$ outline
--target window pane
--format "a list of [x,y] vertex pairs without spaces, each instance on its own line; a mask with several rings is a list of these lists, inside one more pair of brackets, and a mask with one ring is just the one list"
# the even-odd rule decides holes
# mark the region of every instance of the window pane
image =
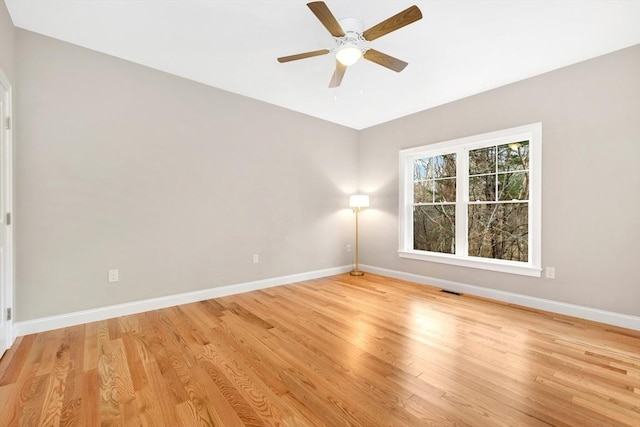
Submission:
[[455,251],[455,205],[434,205],[430,206],[414,206],[414,249],[419,250],[453,254]]
[[496,174],[488,175],[472,177],[469,178],[469,201],[495,201],[495,184]]
[[456,177],[456,153],[432,157],[430,162],[433,166],[433,172],[434,178],[452,177]]
[[428,178],[432,175],[429,164],[429,158],[422,159],[418,159],[414,160],[414,176],[413,180],[416,181],[420,180],[424,180]]
[[528,261],[528,203],[506,203],[503,204],[469,205],[468,218],[469,222],[468,251],[469,256],[526,262]]
[[430,181],[426,181],[418,182],[414,183],[414,203],[429,203],[433,202],[433,180],[428,180]]
[[469,174],[473,175],[489,173],[495,173],[496,169],[495,163],[496,151],[496,147],[495,146],[469,151]]
[[517,171],[528,170],[529,166],[529,141],[522,141],[498,146],[498,172]]
[[528,200],[529,195],[528,178],[529,174],[526,172],[517,172],[513,173],[498,174],[498,178],[499,200]]
[[434,186],[434,202],[456,202],[456,178],[448,178],[444,179],[436,180]]

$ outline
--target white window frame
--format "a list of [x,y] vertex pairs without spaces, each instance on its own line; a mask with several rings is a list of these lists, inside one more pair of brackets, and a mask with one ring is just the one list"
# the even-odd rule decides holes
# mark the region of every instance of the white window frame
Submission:
[[[399,154],[399,248],[398,253],[400,257],[481,269],[537,277],[541,277],[541,223],[542,123],[536,123],[527,125],[423,146],[401,150]],[[468,182],[468,157],[469,151],[489,146],[501,145],[524,140],[529,140],[529,178],[530,186],[528,208],[528,261],[524,262],[468,256],[467,230],[469,197]],[[447,254],[413,249],[413,161],[420,158],[431,157],[456,152],[457,183],[456,188],[456,254]]]

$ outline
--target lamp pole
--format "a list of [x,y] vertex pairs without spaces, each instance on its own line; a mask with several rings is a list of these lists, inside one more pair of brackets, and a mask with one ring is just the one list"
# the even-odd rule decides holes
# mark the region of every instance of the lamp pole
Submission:
[[359,257],[359,241],[358,228],[359,230],[358,220],[359,212],[361,211],[361,207],[354,207],[355,217],[355,269],[349,273],[354,276],[363,276],[365,272],[363,272],[358,269]]
[[363,207],[370,207],[369,195],[356,194],[350,196],[349,205],[353,210],[355,214],[355,266],[354,270],[350,272],[351,275],[356,276],[363,276],[365,273],[359,270],[359,229],[358,218],[359,214]]

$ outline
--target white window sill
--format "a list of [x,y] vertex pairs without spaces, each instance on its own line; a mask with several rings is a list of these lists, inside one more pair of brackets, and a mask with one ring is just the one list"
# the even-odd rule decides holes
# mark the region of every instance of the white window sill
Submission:
[[472,257],[462,257],[453,255],[429,253],[421,251],[398,250],[399,257],[447,264],[472,268],[488,270],[513,274],[535,277],[541,277],[541,268],[524,263],[510,261],[494,260]]

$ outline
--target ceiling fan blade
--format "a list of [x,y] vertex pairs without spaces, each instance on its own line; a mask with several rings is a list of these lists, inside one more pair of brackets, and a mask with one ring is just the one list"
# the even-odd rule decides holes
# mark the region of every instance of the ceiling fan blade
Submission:
[[330,51],[327,49],[318,50],[288,56],[282,57],[277,58],[278,62],[282,63],[292,61],[323,55],[328,54]]
[[367,41],[371,41],[403,27],[422,18],[422,14],[419,8],[414,5],[366,30],[363,34],[363,36]]
[[334,88],[340,86],[341,83],[345,73],[347,67],[338,61],[336,59],[336,68],[329,84],[329,88]]
[[363,56],[366,59],[387,68],[397,72],[401,72],[408,64],[408,63],[373,49],[369,49]]
[[321,1],[317,1],[306,4],[325,27],[334,37],[342,37],[346,35],[344,31],[338,22],[325,3]]

